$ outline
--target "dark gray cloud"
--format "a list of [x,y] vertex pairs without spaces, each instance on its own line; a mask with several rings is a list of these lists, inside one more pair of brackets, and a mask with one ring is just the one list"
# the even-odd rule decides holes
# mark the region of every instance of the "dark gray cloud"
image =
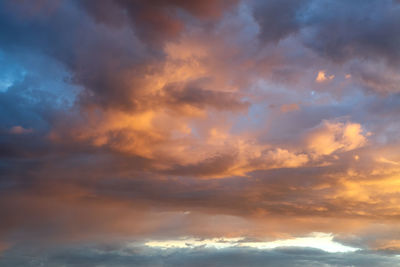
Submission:
[[333,1],[329,0],[317,1],[302,0],[300,1],[287,0],[283,1],[256,1],[254,5],[254,15],[260,26],[260,38],[266,41],[278,41],[291,34],[295,34],[301,31],[300,36],[306,45],[324,57],[341,62],[354,58],[375,60],[384,58],[390,64],[399,65],[399,55],[398,48],[400,43],[398,26],[400,22],[399,17],[400,8],[398,4],[391,0],[378,1],[374,0],[366,2],[361,0],[347,1]]
[[348,70],[358,84],[371,92],[385,93],[398,92],[398,78],[397,71],[400,61],[399,47],[400,43],[400,34],[398,25],[400,24],[400,5],[394,0],[374,1],[332,1],[328,0],[320,1],[290,1],[255,1],[253,7],[254,16],[260,27],[259,39],[266,45],[271,42],[277,42],[290,37],[301,40],[303,45],[318,55],[321,59],[330,61],[341,66],[342,70]]
[[314,1],[304,14],[303,22],[305,29],[305,43],[324,57],[328,57],[335,61],[345,61],[355,57],[368,60],[370,59],[374,60],[383,58],[390,64],[398,65],[399,61],[399,53],[398,48],[400,44],[398,23],[400,23],[400,6],[391,0],[379,1],[367,1],[369,2],[354,0],[356,1]]
[[311,1],[307,0],[273,0],[271,1],[255,1],[253,8],[254,16],[260,27],[260,38],[264,41],[270,41],[277,42],[291,34],[295,33],[301,29],[303,25],[301,23],[301,14]]
[[140,37],[151,45],[155,43],[163,42],[171,38],[175,38],[184,30],[186,22],[182,17],[181,10],[199,19],[213,19],[220,16],[228,8],[239,2],[236,0],[209,0],[197,2],[198,1],[164,0],[139,1],[113,0],[107,0],[104,5],[100,5],[96,4],[91,1],[84,1],[80,2],[95,19],[99,22],[114,25],[120,25],[124,19],[131,22],[135,31]]
[[332,254],[312,249],[307,249],[285,248],[270,250],[237,249],[233,248],[229,249],[173,249],[165,251],[143,247],[126,248],[111,245],[102,247],[87,247],[56,249],[50,249],[50,251],[34,251],[25,249],[8,251],[0,260],[1,266],[52,266],[56,267],[61,266],[121,266],[185,266],[189,267],[202,266],[288,266],[351,266],[382,267],[397,266],[400,260],[394,256],[387,254],[375,252],[334,253]]
[[236,110],[240,111],[246,110],[250,103],[241,100],[241,96],[237,93],[220,91],[215,90],[215,91],[204,89],[202,89],[202,82],[201,81],[197,82],[192,82],[186,85],[176,84],[171,84],[166,86],[163,91],[164,95],[161,99],[166,98],[165,102],[173,107],[178,108],[187,105],[195,107],[203,110],[207,107],[211,107],[220,110]]

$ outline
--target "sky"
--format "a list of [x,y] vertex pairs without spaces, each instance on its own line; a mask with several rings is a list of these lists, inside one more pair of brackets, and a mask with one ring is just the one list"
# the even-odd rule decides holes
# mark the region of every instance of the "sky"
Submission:
[[151,266],[400,266],[400,1],[391,0],[103,0],[0,0],[0,266]]

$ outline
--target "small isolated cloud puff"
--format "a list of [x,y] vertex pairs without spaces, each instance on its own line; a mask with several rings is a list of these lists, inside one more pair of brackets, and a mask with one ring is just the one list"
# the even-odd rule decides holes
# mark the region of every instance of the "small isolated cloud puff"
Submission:
[[9,131],[9,133],[19,135],[19,134],[23,134],[32,133],[33,131],[33,129],[27,129],[21,126],[16,126],[12,127]]
[[317,155],[329,155],[337,151],[349,151],[361,147],[366,143],[367,139],[362,133],[362,126],[357,123],[348,122],[344,123],[340,122],[333,122],[324,120],[323,122],[311,131],[307,138],[307,145],[310,150]]
[[320,70],[317,75],[316,79],[314,80],[319,83],[320,83],[332,80],[334,79],[335,75],[328,75],[327,76],[326,71],[322,70]]

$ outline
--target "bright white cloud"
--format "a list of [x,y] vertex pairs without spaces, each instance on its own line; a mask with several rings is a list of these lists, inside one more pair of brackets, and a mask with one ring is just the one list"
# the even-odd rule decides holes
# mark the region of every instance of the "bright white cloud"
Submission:
[[301,237],[290,239],[277,240],[268,242],[249,242],[245,241],[245,238],[222,238],[204,239],[184,238],[176,240],[150,241],[144,244],[149,247],[165,249],[182,248],[201,248],[199,247],[222,249],[236,247],[246,247],[258,249],[273,249],[281,247],[292,247],[315,248],[331,253],[344,252],[353,252],[360,249],[357,248],[343,245],[333,240],[334,236],[332,234],[320,233],[313,233],[307,237]]

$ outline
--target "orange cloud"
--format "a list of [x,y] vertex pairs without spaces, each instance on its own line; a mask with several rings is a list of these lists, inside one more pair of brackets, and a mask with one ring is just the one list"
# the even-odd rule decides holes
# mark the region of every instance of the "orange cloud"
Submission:
[[317,155],[329,155],[337,151],[349,151],[361,147],[366,143],[367,139],[363,134],[361,125],[357,123],[353,123],[349,122],[345,123],[328,121],[323,121],[321,124],[310,132],[307,138],[307,145],[310,150]]
[[335,75],[331,75],[327,76],[326,71],[322,70],[321,69],[318,73],[316,78],[315,81],[320,83],[332,80],[335,78]]
[[280,108],[281,112],[285,113],[288,112],[295,111],[300,109],[299,105],[295,103],[291,104],[286,104],[281,106]]
[[[306,23],[310,31],[301,29],[305,21],[294,19],[297,12],[316,12],[318,3],[311,10],[291,1],[270,1],[266,4],[219,0],[191,1],[174,0],[124,1],[55,1],[43,0],[36,6],[28,1],[18,1],[21,6],[0,3],[0,7],[8,7],[3,14],[6,43],[0,45],[1,63],[11,61],[5,76],[20,72],[5,83],[7,88],[0,93],[1,110],[0,141],[0,252],[16,244],[55,242],[87,242],[173,239],[186,236],[206,240],[246,238],[247,246],[256,247],[261,240],[294,240],[314,232],[333,233],[324,237],[334,243],[333,236],[347,241],[347,246],[398,251],[400,175],[398,108],[398,74],[396,56],[381,51],[393,47],[389,40],[363,45],[371,31],[354,28],[361,35],[346,41],[348,33],[338,39],[344,42],[341,50],[337,46],[342,44],[327,38],[325,26],[321,31],[312,23],[324,16],[323,12]],[[53,82],[52,69],[63,73]],[[382,25],[394,25],[392,16],[388,18]],[[330,70],[317,70],[314,66],[329,66]],[[329,89],[308,91],[319,86]]]

